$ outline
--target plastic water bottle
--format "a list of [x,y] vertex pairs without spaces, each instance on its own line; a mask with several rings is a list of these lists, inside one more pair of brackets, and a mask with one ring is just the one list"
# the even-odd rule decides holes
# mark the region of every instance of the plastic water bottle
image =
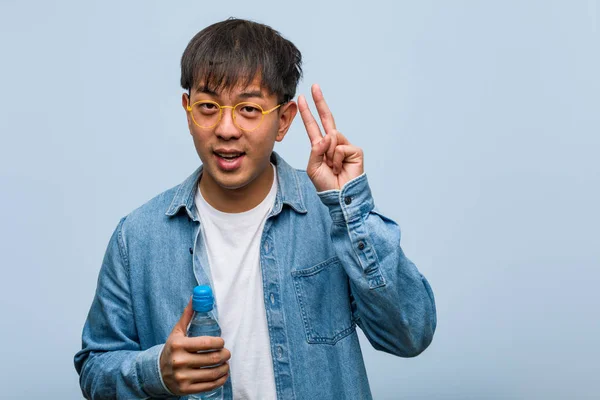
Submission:
[[[193,291],[192,305],[194,314],[189,326],[187,334],[188,337],[207,336],[221,336],[221,330],[212,313],[214,301],[213,294],[210,286],[196,286]],[[200,393],[188,396],[189,399],[200,400],[218,400],[223,399],[223,388],[222,386],[212,391]]]

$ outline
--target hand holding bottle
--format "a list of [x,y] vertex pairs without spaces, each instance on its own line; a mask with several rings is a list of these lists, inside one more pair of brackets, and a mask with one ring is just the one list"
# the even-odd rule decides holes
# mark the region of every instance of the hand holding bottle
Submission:
[[160,368],[164,383],[171,392],[178,396],[211,391],[225,384],[229,374],[229,366],[227,362],[232,354],[224,347],[224,340],[219,337],[208,336],[186,337],[187,328],[194,314],[192,307],[192,301],[190,300],[180,319],[173,329],[168,338],[160,358]]

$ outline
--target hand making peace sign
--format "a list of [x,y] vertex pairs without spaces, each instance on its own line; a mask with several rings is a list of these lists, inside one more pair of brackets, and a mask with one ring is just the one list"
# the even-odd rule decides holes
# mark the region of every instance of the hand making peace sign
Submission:
[[363,154],[361,149],[351,144],[336,128],[334,119],[326,103],[319,85],[314,84],[311,89],[313,98],[325,132],[324,138],[318,125],[309,108],[305,98],[302,94],[298,99],[299,110],[312,146],[307,168],[307,173],[318,192],[334,189],[340,189],[349,181],[361,175],[364,171]]

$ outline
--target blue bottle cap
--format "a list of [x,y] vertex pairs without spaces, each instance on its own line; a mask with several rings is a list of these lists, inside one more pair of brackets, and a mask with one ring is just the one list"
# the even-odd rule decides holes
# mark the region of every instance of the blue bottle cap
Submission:
[[195,287],[193,291],[192,306],[194,311],[199,312],[207,312],[213,309],[214,302],[213,293],[211,287],[206,285],[200,285]]

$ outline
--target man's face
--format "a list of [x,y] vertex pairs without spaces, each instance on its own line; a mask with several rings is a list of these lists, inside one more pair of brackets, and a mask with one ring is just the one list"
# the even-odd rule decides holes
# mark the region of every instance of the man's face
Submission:
[[275,142],[283,139],[296,113],[296,103],[288,102],[276,110],[264,116],[258,128],[251,131],[244,131],[233,122],[231,108],[223,108],[220,121],[212,128],[203,128],[195,124],[186,106],[202,100],[214,101],[222,106],[234,106],[242,102],[250,102],[258,104],[264,110],[269,110],[278,105],[276,96],[261,88],[261,82],[258,78],[246,87],[240,86],[223,90],[217,93],[193,89],[189,100],[187,94],[183,95],[182,102],[187,114],[188,125],[198,154],[203,164],[202,186],[225,193],[229,191],[260,192],[265,191],[265,187],[273,182],[265,176],[271,176],[269,159]]

